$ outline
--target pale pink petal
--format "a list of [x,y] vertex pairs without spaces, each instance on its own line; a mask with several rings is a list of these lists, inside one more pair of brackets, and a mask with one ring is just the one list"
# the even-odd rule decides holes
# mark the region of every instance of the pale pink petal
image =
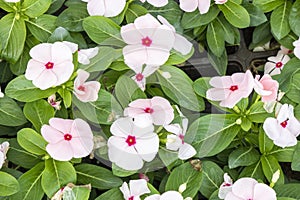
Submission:
[[156,194],[149,196],[144,199],[146,200],[160,200],[160,195]]
[[63,45],[64,44],[69,47],[72,53],[75,53],[78,49],[78,44],[71,42],[67,41],[63,41]]
[[266,62],[268,63],[265,63],[264,72],[265,74],[269,74],[275,69],[276,69],[275,63],[270,62]]
[[64,133],[61,132],[48,125],[43,125],[41,129],[41,133],[43,137],[47,142],[52,143],[58,143],[59,141],[63,141],[64,139]]
[[154,129],[153,125],[151,124],[148,126],[140,126],[138,123],[137,125],[134,121],[134,126],[133,126],[131,131],[130,134],[134,136],[136,136],[136,138],[141,139],[146,139],[151,138],[156,135],[153,135]]
[[243,198],[241,198],[237,196],[231,192],[229,192],[226,196],[224,200],[246,200]]
[[183,200],[183,198],[181,194],[179,192],[175,191],[168,191],[164,193],[163,193],[160,198],[160,200]]
[[170,54],[169,50],[165,49],[162,48],[154,45],[150,46],[152,47],[147,48],[147,59],[145,63],[145,64],[154,65],[163,65],[168,59],[170,55]]
[[126,0],[104,0],[105,8],[105,12],[104,16],[107,17],[114,17],[118,15],[122,12],[125,7],[126,3]]
[[144,113],[144,110],[143,113],[135,115],[133,118],[134,118],[134,124],[139,127],[144,128],[144,127],[148,127],[153,124],[153,120],[151,115],[147,113]]
[[300,132],[300,124],[298,120],[294,117],[290,117],[288,123],[287,128],[290,132],[292,134],[296,137],[299,136]]
[[274,68],[274,70],[270,73],[268,73],[272,76],[277,75],[281,73],[281,69],[279,68]]
[[177,135],[182,134],[183,132],[183,131],[180,125],[178,124],[171,124],[163,127],[168,131],[168,132],[173,133]]
[[[290,57],[287,55],[283,55],[282,63],[285,64],[290,60]],[[284,67],[283,65],[282,68]]]
[[77,93],[77,90],[75,93],[76,96],[80,101],[85,102],[92,102],[97,100],[98,98],[98,93],[100,89],[101,86],[99,82],[95,81],[90,81],[88,82],[87,82],[83,85],[85,89],[84,94]]
[[158,14],[157,18],[162,24],[168,26],[175,34],[176,32],[176,30],[173,25],[170,24],[163,16],[159,15]]
[[87,8],[89,15],[93,16],[97,16],[98,15],[103,16],[105,13],[105,5],[104,0],[89,0],[87,6]]
[[189,144],[185,143],[179,148],[178,157],[178,158],[182,160],[186,160],[196,155],[197,152],[196,151],[194,147]]
[[68,133],[70,133],[72,128],[73,122],[73,120],[57,118],[51,118],[49,121],[49,125],[52,127],[65,134]]
[[208,12],[210,7],[210,1],[212,0],[198,0],[198,9],[200,12],[200,14],[204,14]]
[[80,49],[78,53],[80,58],[80,55],[85,55],[88,59],[89,57],[89,59],[94,57],[98,54],[99,50],[99,48],[97,47],[93,47],[95,48],[84,49]]
[[224,100],[229,96],[230,92],[230,90],[226,89],[215,88],[211,88],[207,90],[206,94],[206,98],[213,101],[220,101]]
[[[149,113],[145,113],[144,109],[146,109],[148,106],[144,108],[133,107],[128,107],[124,109],[124,116],[129,116],[133,118],[135,118],[139,116],[137,115],[147,114],[145,115],[150,115]],[[145,117],[145,119],[149,117],[145,116],[144,119]],[[150,105],[149,108],[151,108]],[[151,118],[152,120],[152,117]]]
[[73,152],[73,157],[76,158],[80,158],[88,156],[92,151],[93,149],[94,143],[92,138],[88,138],[82,137],[84,138],[72,138],[70,142],[69,141],[72,150]]
[[161,27],[161,25],[157,19],[155,18],[150,14],[145,14],[147,15],[144,15],[135,19],[134,24],[136,28],[141,34],[143,37],[147,37],[147,36],[151,38],[153,34],[160,25]]
[[215,3],[218,4],[223,4],[227,2],[227,0],[215,0]]
[[277,120],[274,118],[267,118],[264,123],[263,126],[263,128],[265,132],[270,139],[275,140],[280,137],[280,133],[281,129],[278,125]]
[[184,37],[178,34],[175,34],[175,40],[173,48],[177,51],[184,55],[186,55],[191,52],[193,46],[194,45],[190,42]]
[[51,87],[53,87],[55,86],[57,82],[57,78],[59,78],[50,70],[45,70],[35,79],[34,79],[32,83],[37,87],[41,89],[41,90],[45,90]]
[[166,148],[169,150],[176,151],[182,146],[182,140],[176,135],[171,134],[167,136]]
[[179,0],[180,4],[180,8],[185,11],[188,12],[193,12],[198,6],[198,0]]
[[[278,121],[280,123],[286,120],[290,117],[290,106],[292,105],[285,104],[283,105],[282,105],[280,109],[276,118]],[[292,109],[294,108],[292,107],[291,107]],[[293,116],[293,113],[292,114]]]
[[268,60],[275,63],[280,62],[281,62],[284,55],[279,53],[275,56],[268,57]]
[[230,76],[226,76],[220,77],[216,76],[218,77],[212,77],[209,82],[209,83],[212,87],[219,88],[231,88],[229,87],[233,85],[233,84],[232,80]]
[[[77,118],[78,119],[73,120],[71,131],[71,133],[74,137],[85,138],[93,139],[93,134],[91,129],[88,123],[81,119]],[[88,145],[90,145],[89,143]]]
[[121,36],[125,43],[130,44],[140,44],[143,37],[140,33],[136,28],[134,24],[132,23],[126,25],[121,27]]
[[72,52],[70,48],[62,42],[56,42],[52,45],[51,52],[52,60],[48,60],[54,62],[54,65],[59,64],[62,62],[68,61],[72,62],[73,58]]
[[147,62],[148,60],[148,53],[145,47],[140,44],[136,44],[138,45],[128,45],[123,48],[123,50],[124,62],[129,66],[135,66],[139,65],[148,64]]
[[33,80],[39,77],[44,70],[46,70],[45,64],[40,62],[33,59],[30,59],[27,65],[27,68],[25,74],[26,79],[31,80]]
[[77,72],[77,76],[74,82],[75,87],[77,87],[81,85],[87,80],[90,75],[91,74],[83,70],[79,69]]
[[120,188],[119,188],[123,194],[124,199],[127,199],[131,197],[130,191],[127,183],[125,181]]
[[143,75],[146,77],[150,76],[152,74],[157,70],[159,69],[159,66],[148,65],[144,68],[143,73]]
[[294,47],[294,54],[296,57],[300,59],[300,47],[296,47],[295,49]]
[[157,134],[153,133],[152,132],[152,136],[150,136],[146,139],[142,138],[137,138],[136,141],[135,147],[137,151],[137,152],[142,158],[144,160],[148,162],[152,161],[155,157],[159,149],[159,139]]
[[[257,181],[255,179],[251,178],[240,178],[240,179],[236,181],[233,185],[232,189],[232,193],[236,194],[235,195],[244,199],[253,199],[253,194],[254,188],[257,183]],[[227,200],[227,195],[226,198]]]
[[53,159],[60,161],[68,161],[72,159],[73,155],[72,148],[70,146],[69,142],[65,141],[61,141],[61,142],[53,144],[51,143],[46,146],[46,150]]
[[254,188],[254,192],[253,199],[258,200],[274,200],[278,199],[276,197],[276,193],[272,188],[265,184],[261,183],[257,183]]
[[148,3],[156,7],[162,7],[168,4],[168,0],[147,0]]
[[230,193],[232,190],[232,186],[223,186],[223,185],[219,188],[218,197],[221,199],[225,199],[225,198],[229,192]]
[[153,103],[151,99],[139,99],[135,100],[128,105],[129,107],[142,109],[143,110],[147,108],[151,108],[152,107],[152,103]]
[[31,57],[35,60],[45,64],[50,61],[52,60],[52,44],[48,43],[43,43],[35,46],[31,49],[29,53]]
[[58,79],[55,85],[56,86],[60,85],[68,81],[72,74],[74,69],[74,66],[72,62],[70,61],[64,61],[59,64],[55,64],[52,70],[56,75]]
[[144,194],[152,192],[149,189],[147,185],[147,181],[144,179],[140,179],[138,180],[130,180],[129,184],[130,186],[131,195],[136,196],[140,196]]
[[280,137],[279,137],[273,141],[275,145],[279,146],[283,148],[291,146],[295,146],[297,143],[297,138],[286,129],[281,129]]
[[162,49],[162,51],[170,51],[174,45],[175,40],[175,36],[173,31],[166,25],[159,25],[161,26],[157,27],[151,38],[153,41],[151,47],[156,47],[154,48]]
[[249,71],[251,70],[247,70],[243,77],[242,82],[240,82],[239,86],[239,90],[242,90],[240,91],[241,93],[241,97],[247,98],[251,93],[253,91],[254,85],[254,79],[251,72]]
[[128,134],[129,136],[133,128],[133,124],[131,119],[129,118],[120,118],[114,122],[110,128],[110,133],[111,131],[112,135],[120,137],[127,138]]

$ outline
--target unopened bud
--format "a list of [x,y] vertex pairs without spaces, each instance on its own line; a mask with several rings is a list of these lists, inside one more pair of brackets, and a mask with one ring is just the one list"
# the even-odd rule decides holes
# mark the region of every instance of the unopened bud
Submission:
[[186,189],[187,187],[187,183],[182,184],[180,185],[178,191],[180,192],[178,193],[183,193]]
[[241,118],[238,118],[235,123],[239,125],[243,124],[242,123],[242,122]]
[[274,187],[274,186],[280,177],[280,170],[279,169],[273,174],[271,182],[270,187]]

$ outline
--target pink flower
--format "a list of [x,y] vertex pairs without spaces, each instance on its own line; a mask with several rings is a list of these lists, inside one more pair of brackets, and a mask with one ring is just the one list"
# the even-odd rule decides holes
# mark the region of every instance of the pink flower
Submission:
[[25,74],[25,77],[29,80],[33,80],[33,84],[37,87],[43,90],[56,86],[60,85],[68,81],[72,74],[74,69],[73,60],[73,56],[71,50],[62,42],[55,42],[54,44],[46,43],[39,44],[35,46],[31,49],[29,54],[33,58],[29,60]]
[[294,51],[295,56],[300,59],[300,36],[299,39],[293,42],[293,46],[295,46]]
[[110,129],[112,136],[108,140],[108,152],[109,160],[114,163],[118,166],[126,170],[138,170],[142,168],[145,161],[149,162],[153,160],[158,152],[159,146],[159,141],[158,134],[154,133],[154,129],[153,125],[145,127],[140,127],[135,125],[130,117],[122,118],[115,121],[112,125]]
[[124,62],[129,66],[134,66],[132,67],[141,66],[144,64],[155,66],[159,66],[163,64],[169,59],[170,51],[174,45],[175,37],[173,32],[168,26],[159,24],[161,23],[150,14],[146,14],[146,15],[136,18],[134,22],[121,27],[121,35],[123,39],[128,45],[123,48]]
[[283,148],[296,145],[297,143],[297,137],[300,133],[300,125],[299,121],[295,118],[293,109],[294,109],[292,105],[284,104],[280,109],[276,118],[274,118],[270,117],[266,119],[263,125],[263,128],[268,137],[273,140],[274,144]]
[[49,97],[48,98],[48,102],[51,106],[57,110],[60,110],[61,108],[60,103],[61,105],[61,101],[56,101],[56,95],[54,94]]
[[90,81],[86,82],[90,74],[87,72],[83,70],[79,69],[77,72],[78,76],[76,78],[74,82],[74,93],[75,95],[80,101],[85,102],[89,102],[96,101],[98,98],[98,93],[100,89],[101,86],[99,82],[97,81]]
[[162,24],[167,26],[172,30],[175,37],[175,41],[173,47],[174,49],[184,55],[186,55],[191,52],[193,46],[194,45],[190,42],[184,37],[179,34],[176,33],[176,30],[173,25],[172,25],[163,17],[159,15],[157,17],[158,19]]
[[9,148],[9,142],[6,141],[1,144],[0,145],[0,169],[2,168],[3,164],[4,164],[7,157],[6,156],[7,152]]
[[245,98],[249,96],[253,89],[254,85],[254,80],[250,71],[248,70],[247,69],[246,73],[236,73],[231,76],[215,77],[211,78],[210,82],[209,82],[211,86],[215,87],[208,90],[207,90],[206,94],[206,98],[213,101],[221,101],[219,106],[225,107],[232,108],[243,98]]
[[124,113],[125,116],[128,116],[134,118],[135,123],[139,125],[140,126],[149,126],[150,124],[161,125],[165,126],[172,122],[174,118],[174,112],[172,107],[170,103],[164,98],[157,96],[156,96],[151,99],[138,99],[134,101],[129,104],[129,107],[125,108]]
[[173,151],[178,151],[178,158],[182,160],[186,160],[192,157],[197,153],[193,146],[192,146],[184,141],[185,134],[187,129],[188,121],[187,117],[182,120],[182,129],[181,126],[178,124],[174,124],[168,125],[164,127],[168,132],[174,133],[167,136],[167,139],[166,148]]
[[[185,11],[188,12],[192,12],[196,10],[197,8],[197,6],[200,13],[200,14],[204,14],[208,12],[210,7],[211,0],[179,0],[180,4],[180,8]],[[215,0],[215,3],[218,4],[223,4],[227,2],[227,0]]]
[[256,78],[254,80],[254,89],[256,92],[258,94],[262,96],[262,102],[271,102],[276,101],[277,97],[278,90],[279,84],[276,80],[273,80],[269,74],[265,74],[259,81],[259,77],[261,76],[256,76]]
[[146,83],[146,78],[153,74],[159,67],[160,66],[150,66],[148,65],[144,67],[142,66],[136,67],[132,67],[128,66],[136,73],[135,75],[131,77],[137,84],[142,91],[146,90],[145,89]]
[[282,54],[283,53],[279,51],[276,57],[273,56],[268,58],[268,60],[271,62],[267,62],[265,65],[264,72],[266,74],[270,74],[271,76],[276,75],[281,73],[281,71],[286,63],[290,60],[290,57],[288,55]]
[[127,200],[140,200],[140,196],[144,194],[152,192],[148,188],[146,180],[142,179],[138,179],[140,180],[130,180],[129,183],[129,188],[128,185],[125,181],[120,188],[120,189],[123,194],[124,199]]
[[274,190],[270,187],[267,185],[263,183],[258,183],[255,179],[251,178],[241,178],[235,182],[232,187],[232,191],[227,194],[225,198],[225,200],[276,200],[276,194]]
[[53,159],[61,161],[68,161],[74,158],[80,158],[88,156],[92,152],[94,143],[93,142],[93,134],[90,127],[87,122],[86,122],[81,119],[77,119],[73,120],[57,118],[51,118],[49,121],[50,126],[48,125],[43,125],[41,129],[41,133],[45,140],[49,143],[46,147],[46,149],[49,154]]
[[175,191],[168,191],[166,192],[161,195],[156,194],[146,197],[145,200],[183,200],[183,198],[181,194],[179,192]]
[[223,177],[224,177],[224,181],[220,187],[219,189],[218,196],[220,199],[224,199],[228,193],[232,191],[232,188],[233,182],[229,175],[226,172]]
[[156,7],[162,7],[168,4],[168,0],[139,0],[144,3],[146,2],[146,1],[150,4]]
[[87,8],[89,15],[93,16],[97,16],[114,17],[120,14],[124,9],[126,4],[126,0],[87,0],[83,0],[81,1],[87,2]]

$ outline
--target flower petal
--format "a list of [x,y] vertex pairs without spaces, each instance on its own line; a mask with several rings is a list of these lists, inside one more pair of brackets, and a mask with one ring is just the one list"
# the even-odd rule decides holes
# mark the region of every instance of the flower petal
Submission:
[[147,0],[148,3],[156,7],[162,7],[168,4],[168,0]]
[[265,184],[261,183],[257,183],[254,188],[254,192],[253,199],[258,200],[274,200],[278,199],[276,197],[276,193],[272,188]]
[[40,62],[33,59],[30,59],[27,65],[27,68],[25,74],[26,79],[30,80],[34,80],[39,77],[44,70],[46,70],[45,65],[45,64]]
[[200,14],[204,14],[208,12],[210,7],[210,0],[198,0],[198,9],[200,12]]
[[196,155],[197,152],[196,151],[194,147],[189,144],[185,143],[179,148],[178,157],[178,158],[182,160],[186,160]]
[[73,120],[57,118],[51,118],[49,121],[49,125],[55,129],[56,129],[64,134],[69,133],[71,133],[72,126],[73,124]]
[[224,200],[246,200],[244,199],[239,197],[234,194],[232,193],[234,192],[231,192],[227,193],[227,194]]
[[141,179],[137,180],[130,180],[129,185],[131,193],[131,195],[136,196],[140,196],[144,194],[149,193],[151,192],[148,187],[147,185],[147,181],[144,179]]
[[73,155],[72,148],[70,146],[69,142],[65,141],[61,141],[61,142],[53,144],[51,143],[46,146],[46,150],[53,159],[60,161],[68,161],[72,159]]
[[[233,193],[237,196],[243,199],[253,199],[253,194],[254,188],[257,183],[257,181],[255,179],[251,178],[240,178],[233,184],[232,189],[232,193]],[[227,200],[227,195],[226,198]]]
[[64,139],[64,133],[63,133],[52,127],[48,125],[43,125],[41,129],[41,133],[43,137],[47,142],[52,143],[58,143],[59,141],[63,141]]
[[141,34],[143,37],[147,37],[147,36],[151,38],[153,34],[156,30],[157,27],[161,26],[161,25],[157,19],[155,18],[150,14],[145,14],[147,15],[144,15],[135,19],[134,24],[136,28]]
[[51,61],[55,63],[53,64],[60,64],[62,62],[68,61],[72,62],[73,60],[73,55],[71,50],[67,45],[62,42],[54,42],[56,43],[52,44],[51,51],[52,60]]
[[115,121],[112,125],[110,129],[110,131],[112,134],[112,135],[120,137],[127,138],[127,137],[132,131],[134,126],[131,118],[127,117],[125,118],[120,118]]
[[143,37],[139,31],[138,31],[133,23],[131,23],[121,27],[121,36],[125,43],[130,44],[140,44]]
[[48,43],[42,43],[35,46],[31,49],[29,53],[31,57],[35,60],[45,64],[50,61],[52,61],[52,44]]
[[137,151],[137,152],[142,158],[144,160],[148,162],[152,161],[156,155],[159,149],[159,140],[158,136],[154,133],[152,133],[147,139],[141,138],[137,138],[136,141],[135,147]]
[[193,12],[198,6],[198,0],[179,0],[180,4],[180,8],[185,11],[188,12]]
[[182,55],[186,55],[191,52],[193,46],[194,45],[190,42],[184,37],[178,34],[175,34],[175,40],[173,48],[177,51],[181,53]]
[[118,15],[122,12],[125,7],[126,3],[126,0],[104,0],[105,8],[105,12],[104,16],[107,17],[114,17]]
[[45,70],[35,79],[34,79],[32,83],[37,87],[41,89],[41,90],[45,90],[56,85],[57,81],[57,76],[51,71],[53,70]]
[[125,64],[126,64],[129,66],[133,66],[133,67],[145,64],[147,64],[148,58],[148,53],[145,47],[140,44],[136,44],[138,45],[128,45],[123,48],[123,52],[124,60]]
[[170,199],[175,200],[183,200],[183,198],[181,194],[179,192],[175,191],[168,191],[164,193],[163,193],[160,198],[160,200],[172,200]]
[[98,16],[96,15],[103,16],[105,13],[105,5],[104,0],[89,0],[87,5],[87,9],[90,16]]
[[126,199],[130,198],[131,195],[130,192],[128,185],[125,181],[120,188],[119,188],[123,194],[124,199]]

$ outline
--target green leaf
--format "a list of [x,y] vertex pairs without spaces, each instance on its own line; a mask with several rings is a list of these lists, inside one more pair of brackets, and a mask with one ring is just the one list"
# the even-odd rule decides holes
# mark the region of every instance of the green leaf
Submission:
[[62,6],[63,5],[65,0],[52,0],[52,1],[51,5],[47,11],[47,14],[52,14],[59,10]]
[[73,166],[70,162],[66,162],[58,161],[51,159],[49,159],[45,161],[45,169],[42,175],[42,178],[41,183],[44,191],[50,199],[60,188],[61,188],[68,184],[69,183],[75,183],[76,181],[76,172]]
[[244,3],[243,6],[248,12],[250,16],[250,26],[257,26],[267,21],[268,20],[266,16],[261,8],[250,3]]
[[272,140],[267,136],[262,127],[260,127],[259,132],[259,147],[260,151],[262,154],[270,152],[274,146],[274,144]]
[[197,193],[197,192],[200,188],[202,180],[202,173],[199,171],[193,168],[191,164],[188,162],[186,162],[173,170],[168,179],[165,187],[165,191],[173,190],[177,192],[179,188],[182,184],[186,184],[186,189],[182,194],[184,198],[189,197],[194,198]]
[[[202,98],[198,98],[193,89],[192,85],[193,83],[191,79],[180,69],[176,67],[172,66],[162,66],[155,74],[157,75],[159,83],[161,86],[165,94],[174,101],[181,106],[190,110],[197,111],[202,111],[204,108],[204,102]],[[167,76],[163,73],[167,73],[170,75],[168,76]]]
[[185,12],[183,15],[181,22],[182,27],[185,29],[193,28],[208,24],[215,19],[218,15],[220,11],[216,5],[212,6],[211,6],[208,12],[204,14],[200,14],[199,10],[198,9],[193,12]]
[[258,7],[259,7],[265,12],[269,12],[275,9],[279,6],[283,4],[286,1],[284,0],[253,0],[253,4]]
[[73,102],[74,104],[85,117],[90,121],[97,124],[99,123],[102,124],[110,124],[115,120],[116,116],[121,115],[122,115],[123,111],[120,105],[116,100],[110,93],[102,89],[98,92],[98,97],[97,101],[91,102],[85,102],[87,103],[82,102],[76,98],[73,98]]
[[260,155],[258,151],[252,147],[239,147],[239,148],[235,150],[230,153],[228,161],[229,167],[231,169],[242,166],[249,166],[258,162],[260,158]]
[[291,30],[299,36],[300,36],[300,0],[296,0],[293,4],[289,14],[289,23]]
[[19,126],[25,124],[27,121],[25,117],[22,112],[21,108],[19,106],[15,101],[8,97],[4,96],[3,98],[0,98],[0,125],[11,126]]
[[300,185],[299,183],[286,183],[288,184],[280,185],[276,185],[274,189],[275,189],[276,192],[278,197],[288,197],[298,199],[296,200],[300,199],[300,195],[299,191]]
[[6,62],[0,62],[0,83],[2,83],[9,82],[13,77],[13,75],[10,69],[10,64]]
[[28,62],[31,58],[29,54],[30,48],[26,45],[25,44],[22,55],[20,56],[18,61],[15,63],[14,64],[10,63],[9,67],[10,67],[11,72],[16,75],[20,75],[24,74],[27,67],[27,64]]
[[210,48],[208,50],[208,58],[210,62],[219,75],[225,75],[226,73],[228,61],[227,52],[224,50],[221,56],[217,56],[212,52]]
[[194,52],[194,48],[192,48],[192,50],[186,55],[182,55],[181,53],[174,50],[171,50],[169,58],[164,65],[177,65],[181,64],[185,62],[191,57],[193,56]]
[[203,177],[201,186],[200,191],[205,197],[209,198],[213,193],[214,192],[219,189],[220,186],[223,182],[223,177],[224,173],[222,169],[216,164],[214,162],[208,161],[203,161],[202,164],[202,177]]
[[70,34],[66,29],[62,27],[57,27],[59,28],[56,28],[48,39],[47,43],[53,43],[57,41],[73,41],[73,39]]
[[137,173],[139,171],[134,170],[136,171],[130,171],[123,169],[122,168],[117,166],[116,164],[112,163],[112,171],[113,175],[120,177],[127,177]]
[[260,161],[255,164],[248,166],[243,169],[239,175],[238,179],[239,178],[246,177],[250,177],[256,179],[256,180],[260,180],[265,181],[265,177],[263,171],[261,162]]
[[5,90],[6,94],[6,95],[19,101],[26,102],[30,102],[35,101],[39,99],[48,97],[55,93],[56,89],[55,88],[51,88],[46,90],[41,90],[37,88],[33,85],[31,81],[27,80],[24,75],[21,75],[10,81]]
[[71,106],[72,102],[72,92],[70,91],[66,88],[59,88],[61,89],[57,89],[59,90],[57,91],[63,100],[64,104],[65,107],[68,108]]
[[99,50],[97,55],[91,59],[90,58],[90,63],[86,65],[80,64],[79,63],[79,68],[83,69],[88,72],[98,72],[106,70],[111,64],[114,61],[118,59],[122,56],[122,52],[110,47],[99,47]]
[[147,98],[145,94],[131,78],[126,75],[122,75],[118,80],[115,87],[115,92],[117,100],[119,101],[123,108],[127,107],[129,103],[137,99],[143,98]]
[[0,8],[6,11],[7,12],[14,12],[15,11],[13,7],[15,4],[13,3],[9,3],[4,0],[0,0]]
[[[235,44],[239,44],[240,42],[240,33],[238,29],[228,22],[224,16],[225,15],[219,15],[217,19],[219,23],[222,27],[224,32],[224,38],[226,42],[233,45]],[[227,64],[227,54],[225,51],[224,54],[226,53],[226,66]]]
[[234,122],[236,121],[235,117],[231,115],[214,114],[210,114],[205,116],[201,117],[193,122],[190,126],[186,134],[185,138],[187,142],[191,142],[197,152],[196,156],[207,157],[215,155],[219,153],[225,149],[233,140],[237,134],[240,130],[240,127]]
[[0,33],[0,49],[1,57],[7,60],[8,61],[13,63],[17,61],[21,55],[23,50],[26,37],[26,28],[24,20],[19,16],[14,14],[15,13],[10,13],[1,18],[0,23],[0,28],[1,26]]
[[118,177],[114,176],[110,170],[97,166],[89,164],[80,164],[75,167],[78,178],[78,182],[82,184],[87,184],[91,183],[93,187],[94,187],[101,190],[105,190],[120,186],[124,182]]
[[[45,165],[44,167],[44,162],[40,162],[32,168],[25,173],[18,179],[20,187],[20,191],[11,197],[11,200],[21,200],[19,199],[26,200],[40,200],[44,197],[44,192],[41,185],[41,179],[43,172]],[[48,185],[50,186],[52,183]]]
[[268,21],[254,28],[254,30],[252,36],[252,42],[249,47],[250,49],[254,49],[255,47],[263,45],[267,42],[270,41],[271,37],[272,39],[273,37],[271,33],[270,22]]
[[25,14],[31,18],[34,18],[39,16],[46,12],[50,6],[52,1],[50,0],[23,0],[25,1],[21,4],[22,6],[22,10]]
[[218,57],[221,57],[225,50],[225,46],[224,31],[218,20],[215,20],[209,24],[208,25],[206,35],[207,42],[210,50]]
[[107,44],[111,45],[124,46],[124,43],[120,36],[120,26],[118,25],[110,19],[102,16],[91,16],[86,18],[85,18],[83,22],[83,27],[86,32],[88,35],[95,43],[100,44]]
[[271,182],[273,175],[277,170],[280,170],[280,176],[277,182],[278,185],[280,185],[284,183],[284,174],[277,160],[274,156],[270,155],[267,156],[263,155],[262,157],[261,155],[261,160],[263,171],[268,181]]
[[300,144],[298,141],[298,143],[295,150],[293,155],[292,164],[291,166],[292,170],[296,171],[300,171],[300,155],[299,157],[300,149]]
[[29,30],[33,35],[33,36],[41,42],[47,42],[48,38],[49,38],[56,28],[56,22],[57,18],[56,16],[44,14],[36,18],[31,19],[26,21],[26,25]]
[[7,173],[0,171],[0,178],[1,176],[0,183],[0,196],[9,196],[14,194],[19,191],[20,188],[19,185],[18,181],[11,175]]
[[164,165],[168,167],[173,163],[178,160],[178,152],[169,150],[164,148],[160,148],[159,151],[159,156],[162,161],[164,164]]
[[148,13],[148,10],[142,6],[137,4],[131,3],[128,8],[126,14],[126,21],[129,25],[129,23],[133,23],[134,21],[137,17],[142,16]]
[[286,36],[287,36],[291,29],[289,23],[289,14],[292,6],[291,2],[287,1],[285,1],[285,3],[279,7],[274,10],[271,15],[270,22],[271,26],[271,30],[274,36],[279,40]]
[[80,186],[76,186],[71,188],[73,189],[71,190],[64,190],[63,197],[64,200],[88,200],[90,195],[91,190],[89,188]]
[[54,111],[53,107],[46,101],[42,99],[32,102],[29,102],[25,104],[24,109],[23,111],[26,117],[34,126],[37,131],[41,131],[40,130],[43,124],[47,124],[50,119],[50,118],[54,117],[55,112]]
[[264,106],[264,103],[260,101],[251,106],[249,110],[249,114],[247,116],[248,119],[253,122],[258,123],[263,123],[267,117],[270,117],[274,115],[270,113],[267,113],[263,106]]
[[229,1],[224,4],[218,4],[219,9],[222,11],[226,19],[234,26],[238,28],[245,28],[249,26],[250,24],[250,18],[249,14],[245,8],[240,5],[235,3],[236,2]]
[[86,17],[90,16],[89,15],[86,9],[86,5],[84,4],[78,4],[78,5],[70,7],[64,10],[58,17],[56,22],[57,26],[61,26],[65,28],[69,31],[79,32],[84,30],[82,26],[83,21]]
[[36,155],[45,155],[46,153],[46,147],[47,143],[42,136],[32,129],[28,128],[24,128],[19,131],[17,136],[17,140],[21,147],[28,151],[28,152],[32,153]]
[[109,190],[106,192],[97,197],[95,200],[108,200],[112,198],[113,197],[115,199],[124,199],[123,195],[119,188],[114,188],[110,190]]
[[282,148],[277,146],[276,146],[272,149],[273,150],[269,152],[268,155],[271,155],[275,157],[278,161],[279,162],[292,162],[293,158],[293,154],[294,155],[296,154],[294,153],[296,150],[296,144],[295,146]]

